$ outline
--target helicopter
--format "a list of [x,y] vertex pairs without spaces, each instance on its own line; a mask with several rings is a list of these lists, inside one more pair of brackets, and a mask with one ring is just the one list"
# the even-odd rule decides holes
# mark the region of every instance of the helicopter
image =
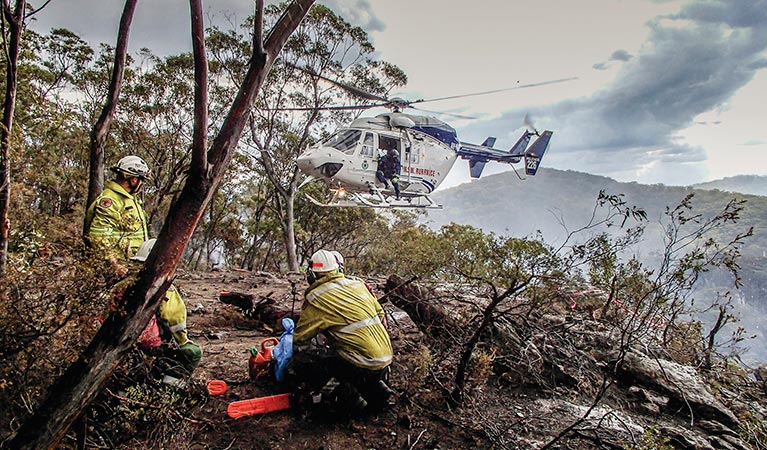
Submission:
[[[322,206],[357,206],[379,208],[442,208],[429,197],[444,180],[458,158],[467,160],[471,178],[479,178],[487,162],[491,161],[514,164],[524,161],[525,174],[534,176],[549,145],[553,132],[548,130],[539,133],[526,117],[526,125],[532,130],[525,130],[513,146],[507,151],[494,148],[496,137],[488,137],[481,145],[460,141],[454,128],[435,117],[403,113],[404,108],[418,109],[415,104],[475,95],[480,95],[565,81],[570,79],[555,80],[472,94],[427,100],[406,101],[400,98],[389,99],[314,73],[312,75],[332,83],[362,98],[376,102],[362,105],[328,107],[324,109],[364,109],[383,106],[391,108],[391,112],[379,114],[373,117],[362,117],[335,131],[330,137],[307,148],[296,160],[297,168],[308,177],[298,188],[319,180],[329,184],[332,195],[328,201],[321,201],[305,193],[312,203]],[[394,191],[376,178],[378,162],[385,152],[393,149],[400,155],[401,172],[399,176],[400,195],[395,197]],[[304,110],[304,108],[287,108],[284,110]],[[456,114],[440,113],[465,118]]]

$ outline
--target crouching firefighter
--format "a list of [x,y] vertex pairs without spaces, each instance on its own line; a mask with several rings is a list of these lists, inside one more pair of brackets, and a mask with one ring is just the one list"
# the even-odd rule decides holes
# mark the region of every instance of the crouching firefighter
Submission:
[[285,372],[285,382],[294,393],[294,398],[301,406],[316,407],[329,407],[340,413],[356,416],[379,411],[387,405],[393,392],[387,384],[388,374],[393,355],[390,338],[382,322],[384,315],[383,309],[361,280],[346,277],[339,270],[338,261],[331,251],[320,250],[312,255],[307,272],[308,287],[305,292],[305,300],[299,320],[294,331],[294,352]]
[[[178,378],[185,378],[190,376],[201,360],[202,350],[197,344],[189,340],[187,330],[187,312],[186,307],[176,287],[171,285],[161,302],[157,313],[143,333],[139,340],[141,347],[158,357],[157,361],[159,368],[165,376],[163,382],[172,382]],[[142,244],[137,253],[131,260],[145,262],[157,239],[150,239]]]

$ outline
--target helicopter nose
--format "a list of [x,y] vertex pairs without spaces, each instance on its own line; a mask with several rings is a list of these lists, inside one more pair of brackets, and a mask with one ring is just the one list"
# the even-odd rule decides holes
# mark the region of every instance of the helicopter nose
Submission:
[[317,150],[310,149],[301,154],[296,160],[297,165],[300,170],[305,173],[312,175],[317,175],[317,168],[328,158],[322,158]]
[[343,167],[343,163],[332,162],[328,162],[329,155],[324,155],[316,151],[308,151],[297,157],[296,162],[299,170],[309,175],[318,176],[329,178],[333,177]]
[[310,157],[312,156],[305,153],[301,155],[295,160],[300,171],[305,172],[303,173],[311,174],[311,173],[315,167],[313,163],[312,163],[314,158]]

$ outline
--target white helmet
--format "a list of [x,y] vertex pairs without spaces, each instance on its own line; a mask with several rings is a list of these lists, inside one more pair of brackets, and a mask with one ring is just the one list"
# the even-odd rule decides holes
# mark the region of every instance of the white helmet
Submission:
[[330,272],[339,268],[339,264],[335,256],[332,252],[325,250],[319,250],[311,256],[310,265],[310,270],[317,273],[322,272]]
[[122,158],[113,166],[110,169],[114,172],[121,172],[129,176],[141,178],[145,178],[148,177],[151,171],[146,162],[140,157],[134,155],[130,155]]
[[143,242],[138,251],[136,255],[130,258],[131,260],[143,262],[146,261],[147,258],[156,242],[156,239],[150,239],[144,242]]
[[340,252],[334,250],[330,252],[334,255],[339,266],[339,270],[343,271],[344,269],[345,263],[344,258]]

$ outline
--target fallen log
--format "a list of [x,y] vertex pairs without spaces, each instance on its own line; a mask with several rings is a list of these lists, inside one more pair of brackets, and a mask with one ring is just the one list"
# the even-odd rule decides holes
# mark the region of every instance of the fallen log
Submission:
[[[577,370],[570,365],[576,365],[585,360],[591,362],[587,356],[580,353],[575,349],[557,347],[555,351],[546,346],[547,334],[533,325],[522,323],[518,323],[509,317],[497,316],[480,339],[494,348],[493,352],[503,356],[496,359],[493,369],[501,373],[508,373],[508,381],[513,384],[560,385],[572,385],[578,383]],[[440,302],[441,296],[433,290],[395,275],[391,275],[385,284],[386,296],[393,304],[405,312],[422,333],[431,339],[430,346],[456,345],[463,346],[462,339],[469,339],[465,332],[471,330],[473,321],[471,317],[462,317],[452,314]]]
[[434,339],[439,340],[448,336],[450,330],[454,330],[459,325],[455,324],[445,309],[433,302],[437,296],[434,291],[395,275],[390,275],[385,285],[386,297],[396,306],[406,312],[422,333]]
[[296,321],[299,319],[300,311],[294,311],[276,304],[276,300],[270,297],[275,293],[271,292],[263,297],[257,299],[255,295],[231,291],[223,291],[219,293],[219,299],[222,303],[234,306],[241,310],[244,316],[250,319],[259,321],[271,328],[275,328],[282,318],[289,317]]

